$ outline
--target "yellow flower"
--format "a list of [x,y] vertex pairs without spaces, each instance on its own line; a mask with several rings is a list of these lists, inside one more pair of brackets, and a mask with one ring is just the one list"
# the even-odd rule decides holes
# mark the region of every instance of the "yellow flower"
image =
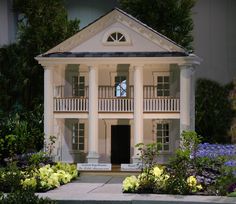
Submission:
[[160,168],[157,166],[153,168],[153,175],[156,177],[160,177],[163,173],[163,168]]
[[200,184],[195,187],[199,190],[202,190],[203,188],[201,184]]
[[35,188],[37,184],[37,182],[35,178],[33,177],[31,178],[26,178],[25,180],[21,180],[21,185],[22,183],[23,188],[32,187],[30,188]]
[[131,177],[126,177],[124,181],[123,182],[123,190],[126,191],[133,191],[139,186],[138,179],[134,176],[129,176]]
[[197,184],[197,179],[193,176],[191,176],[187,178],[187,182],[190,187],[195,187]]

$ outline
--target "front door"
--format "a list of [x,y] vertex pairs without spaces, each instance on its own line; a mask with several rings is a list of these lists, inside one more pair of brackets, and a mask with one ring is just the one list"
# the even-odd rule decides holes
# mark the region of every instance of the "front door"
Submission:
[[113,164],[130,163],[130,126],[128,125],[112,125],[111,128],[111,163]]

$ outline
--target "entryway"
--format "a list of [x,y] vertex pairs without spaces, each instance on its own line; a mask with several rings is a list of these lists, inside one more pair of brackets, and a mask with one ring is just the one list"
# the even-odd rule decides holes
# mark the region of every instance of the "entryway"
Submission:
[[130,125],[112,125],[111,128],[111,163],[113,164],[130,163]]

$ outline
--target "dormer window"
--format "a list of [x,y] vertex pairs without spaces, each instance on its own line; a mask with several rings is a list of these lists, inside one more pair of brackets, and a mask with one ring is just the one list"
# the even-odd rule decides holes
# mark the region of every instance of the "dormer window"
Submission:
[[131,41],[129,35],[125,32],[126,31],[120,28],[113,28],[109,30],[104,34],[102,41],[104,45],[118,45],[116,46],[123,45],[130,45],[131,43]]
[[125,37],[122,33],[118,32],[116,32],[112,33],[107,39],[107,42],[126,42],[126,38]]

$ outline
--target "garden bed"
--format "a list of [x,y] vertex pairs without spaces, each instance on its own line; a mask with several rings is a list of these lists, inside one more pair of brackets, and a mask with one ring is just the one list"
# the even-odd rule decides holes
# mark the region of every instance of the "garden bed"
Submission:
[[199,195],[236,196],[236,185],[235,168],[236,164],[235,160],[236,152],[236,146],[232,145],[204,144],[200,144],[200,137],[194,132],[189,132],[184,132],[182,136],[183,140],[182,148],[177,150],[176,154],[169,162],[166,166],[159,165],[155,162],[158,155],[158,144],[151,144],[147,145],[141,144],[138,145],[140,152],[140,158],[143,165],[143,169],[140,175],[127,177],[123,182],[123,193],[149,193],[168,194]]
[[27,155],[27,159],[19,157],[17,159],[9,161],[6,167],[0,168],[0,192],[11,192],[19,190],[25,190],[29,189],[38,192],[44,192],[53,189],[70,182],[78,176],[78,173],[76,165],[72,164],[58,162],[56,163],[51,162],[43,153],[39,152],[39,153]]

